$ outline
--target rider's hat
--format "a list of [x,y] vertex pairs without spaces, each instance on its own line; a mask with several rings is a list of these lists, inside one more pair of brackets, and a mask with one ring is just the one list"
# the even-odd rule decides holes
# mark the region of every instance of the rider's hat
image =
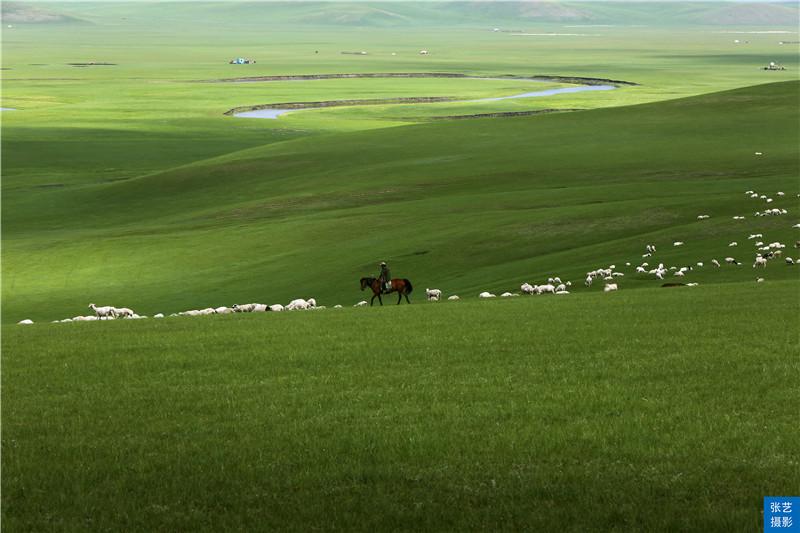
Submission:
[[380,266],[386,266],[386,262],[384,261],[383,260],[380,264]]

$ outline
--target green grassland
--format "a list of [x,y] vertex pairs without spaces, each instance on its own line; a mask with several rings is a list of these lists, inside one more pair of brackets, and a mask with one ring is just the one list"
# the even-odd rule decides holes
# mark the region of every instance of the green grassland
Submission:
[[[796,45],[796,6],[725,4],[313,3],[68,3],[2,6],[17,18],[2,27],[2,62],[2,125],[2,522],[7,530],[482,530],[751,531],[760,528],[762,496],[794,494],[800,483],[796,411],[800,269],[777,259],[755,271],[753,232],[787,245],[783,256],[799,258],[800,169],[799,62]],[[481,76],[578,76],[632,81],[611,91],[489,102],[358,106],[298,111],[271,121],[224,116],[233,107],[297,101],[444,96],[466,101],[567,85],[503,79],[353,79],[243,83],[210,83],[240,76],[436,71]],[[63,324],[47,322],[86,313],[88,304],[126,306],[146,315],[249,302],[280,303],[311,296],[330,309],[310,312]],[[359,277],[376,273],[380,259],[415,284],[411,305],[356,310]],[[570,295],[477,301],[479,291],[504,292],[557,275],[573,282]],[[644,261],[695,268],[680,280],[700,286],[671,289],[633,269]],[[617,294],[582,286],[587,271],[613,264],[623,274]],[[553,109],[577,111],[516,117],[444,120],[443,116]],[[425,286],[462,296],[459,302],[424,303]],[[492,28],[533,33],[576,33],[580,36],[516,35]],[[785,216],[755,217],[766,207],[787,209]],[[255,65],[227,65],[236,55],[257,58]],[[770,60],[786,65],[785,71],[761,71]],[[646,243],[657,243],[658,253],[643,260]],[[70,62],[108,62],[116,65],[73,67]],[[712,267],[730,255],[743,264]],[[747,189],[775,200],[750,199]]]
[[731,284],[672,290],[648,289],[607,294],[328,311],[5,328],[3,334],[3,523],[6,530],[174,530],[531,531],[752,531],[760,529],[763,495],[795,493],[799,477],[796,403],[798,298],[794,281],[766,284]]

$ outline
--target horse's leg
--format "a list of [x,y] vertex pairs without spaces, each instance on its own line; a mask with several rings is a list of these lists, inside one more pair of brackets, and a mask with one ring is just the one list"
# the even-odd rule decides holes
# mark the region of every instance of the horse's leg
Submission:
[[408,293],[404,293],[405,298],[408,304],[410,304],[410,301],[408,297]]
[[370,301],[370,306],[372,306],[374,302],[374,300],[377,295],[377,294],[374,293],[373,296]]
[[380,293],[378,293],[378,296],[377,294],[379,301],[379,302],[382,307],[383,303],[382,305],[382,299]]

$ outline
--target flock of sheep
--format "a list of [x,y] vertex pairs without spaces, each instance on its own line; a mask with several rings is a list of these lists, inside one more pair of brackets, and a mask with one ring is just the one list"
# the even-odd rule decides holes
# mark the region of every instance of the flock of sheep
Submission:
[[[230,307],[211,307],[172,313],[169,317],[261,312],[272,312],[325,309],[325,306],[318,306],[314,298],[293,300],[286,305],[276,304],[271,305],[255,303],[234,305]],[[56,323],[124,319],[138,319],[149,318],[126,307],[88,305],[94,314],[51,321]],[[499,297],[516,297],[522,294],[533,295],[551,294],[556,295],[569,295],[572,281],[562,281],[558,276],[547,279],[547,283],[537,284],[524,283],[519,287],[520,292],[504,292]],[[786,244],[776,241],[766,244],[762,233],[752,233],[746,239],[753,242],[756,252],[753,268],[766,268],[770,261],[782,257]],[[663,261],[653,268],[646,260],[634,268],[637,275],[650,275],[659,280],[666,280],[668,276],[682,278],[697,267],[702,268],[706,265],[701,261],[691,265],[665,267]],[[598,280],[604,281],[603,292],[619,291],[618,281],[625,276],[614,264],[587,272],[584,284],[589,289]],[[754,216],[776,216],[788,214],[786,209],[772,208],[756,212]],[[439,301],[443,296],[443,290],[426,288],[426,299],[432,302]],[[749,189],[745,194],[752,198],[772,203],[774,199]],[[642,258],[647,259],[658,253],[655,244],[647,243]],[[800,265],[800,258],[784,257],[785,265]],[[740,261],[730,256],[724,258],[724,264],[740,266]],[[495,294],[485,291],[477,296],[481,299],[497,298]],[[697,286],[697,283],[681,283],[676,280],[665,285]],[[709,262],[716,268],[721,268],[722,264],[715,258]],[[698,220],[710,219],[710,214],[697,215]],[[673,247],[684,246],[684,241],[673,241]],[[352,307],[363,307],[369,304],[363,300]],[[446,300],[455,301],[461,298],[457,295],[451,295]],[[33,320],[25,319],[17,324],[33,324]],[[729,242],[728,247],[738,247],[738,241]],[[165,314],[157,313],[152,318],[165,318]],[[744,220],[746,216],[734,216],[733,220]],[[800,239],[793,246],[800,249]],[[762,283],[765,279],[759,277],[755,280]],[[632,267],[631,262],[625,262],[626,267]],[[778,191],[777,196],[782,197],[784,193]],[[799,223],[792,228],[800,229]],[[340,304],[333,308],[342,308]]]

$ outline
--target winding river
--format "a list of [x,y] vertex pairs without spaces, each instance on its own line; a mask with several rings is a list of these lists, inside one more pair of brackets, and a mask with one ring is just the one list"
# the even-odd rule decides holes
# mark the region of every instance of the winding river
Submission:
[[[440,100],[449,103],[466,103],[489,102],[513,99],[541,97],[592,91],[604,91],[616,89],[616,85],[581,85],[577,86],[529,92],[506,96],[485,98],[470,100]],[[320,102],[318,103],[310,103],[305,107],[283,108],[268,108],[251,110],[232,113],[234,117],[245,118],[275,119],[287,113],[309,109],[317,109],[325,107],[334,107],[336,103],[328,102]],[[345,105],[363,105],[376,102],[364,101],[360,104],[356,100],[351,104],[341,104]],[[531,80],[524,81],[542,83],[546,80]],[[385,104],[398,103],[389,101]]]

